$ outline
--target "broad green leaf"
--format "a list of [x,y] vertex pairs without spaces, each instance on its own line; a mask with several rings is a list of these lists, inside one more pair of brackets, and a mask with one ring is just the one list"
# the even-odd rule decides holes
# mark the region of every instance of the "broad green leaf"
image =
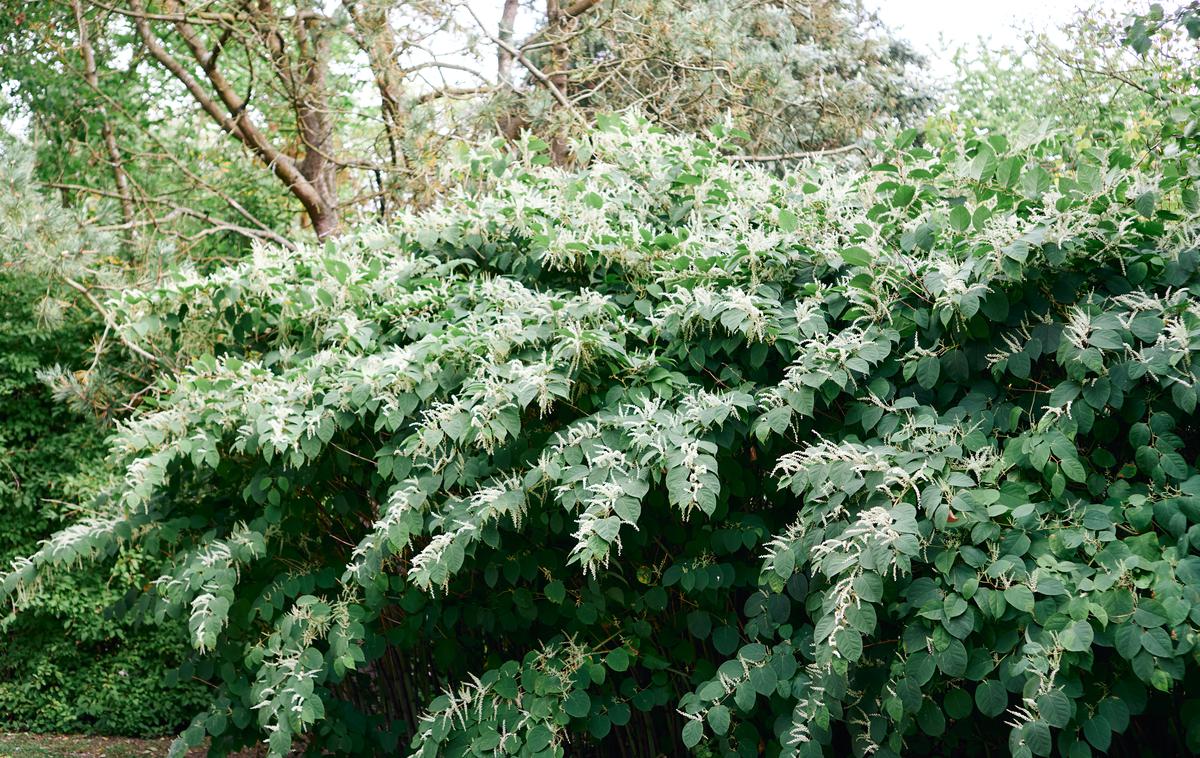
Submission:
[[977,706],[982,714],[989,717],[994,717],[1004,712],[1008,703],[1008,694],[1002,683],[990,679],[980,682],[976,688],[974,698]]

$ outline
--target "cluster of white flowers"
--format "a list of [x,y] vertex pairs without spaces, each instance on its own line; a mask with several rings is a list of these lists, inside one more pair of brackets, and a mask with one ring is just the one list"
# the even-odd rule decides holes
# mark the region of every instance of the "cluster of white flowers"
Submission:
[[378,574],[386,557],[392,552],[402,550],[421,529],[429,499],[416,479],[408,479],[395,487],[381,510],[381,516],[354,549],[343,579],[365,585]]
[[[547,730],[549,745],[557,749],[565,739],[565,725],[554,717],[556,711],[544,708],[543,696],[548,695],[565,700],[575,689],[574,677],[579,670],[593,659],[593,651],[571,638],[560,642],[544,646],[530,653],[519,670],[513,662],[500,671],[492,671],[482,678],[474,675],[455,686],[446,688],[418,718],[418,737],[413,743],[414,749],[408,758],[430,758],[442,754],[443,742],[457,730],[465,732],[480,724],[493,724],[498,740],[493,739],[487,748],[478,748],[478,752],[500,755],[517,751],[535,726]],[[513,694],[507,694],[497,685],[501,675],[512,679]],[[536,693],[525,688],[532,677],[523,676],[527,672],[534,674],[540,683]]]
[[416,553],[411,560],[408,577],[416,585],[426,589],[438,586],[446,589],[453,575],[462,565],[467,547],[481,538],[481,532],[491,524],[505,517],[519,530],[528,505],[527,496],[521,480],[515,476],[506,476],[497,479],[477,490],[465,499],[456,499],[432,514],[430,531],[439,530],[425,547]]
[[212,649],[221,631],[227,622],[229,608],[234,598],[241,567],[263,556],[266,550],[265,535],[250,529],[245,523],[239,523],[226,539],[217,539],[202,545],[177,561],[172,573],[159,576],[152,584],[160,600],[159,612],[160,616],[169,608],[190,604],[188,623],[194,647],[202,652]]
[[805,668],[809,684],[799,692],[788,732],[788,745],[793,747],[813,740],[810,725],[818,723],[818,712],[825,709],[825,689],[821,683],[829,670],[829,665],[813,663]]

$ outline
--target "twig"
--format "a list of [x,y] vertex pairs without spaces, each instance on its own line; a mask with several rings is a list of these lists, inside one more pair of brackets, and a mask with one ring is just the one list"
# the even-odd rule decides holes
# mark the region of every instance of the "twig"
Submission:
[[587,121],[574,107],[558,86],[543,72],[526,57],[523,52],[504,41],[488,30],[468,4],[467,9],[485,35],[502,49],[512,54],[514,58],[536,78],[548,88],[558,103],[569,111],[583,126],[587,127]]
[[125,345],[129,350],[139,356],[156,364],[160,363],[159,358],[141,348],[127,338],[116,325],[111,315],[85,286],[64,275],[63,278],[66,284],[82,294],[105,321],[107,327],[111,327],[116,334],[121,343]]
[[866,154],[867,150],[857,143],[838,147],[807,151],[802,151],[774,154],[762,154],[728,155],[729,160],[743,162],[765,162],[793,160],[845,153],[857,150]]

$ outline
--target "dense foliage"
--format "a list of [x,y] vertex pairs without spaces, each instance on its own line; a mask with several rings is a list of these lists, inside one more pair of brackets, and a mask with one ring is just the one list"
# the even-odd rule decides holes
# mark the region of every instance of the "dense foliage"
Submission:
[[[203,702],[200,687],[170,684],[164,674],[181,663],[187,651],[175,626],[148,627],[131,618],[115,618],[104,612],[121,597],[125,587],[144,581],[151,562],[134,549],[82,573],[57,575],[34,595],[0,619],[0,721],[6,729],[155,736],[178,729]],[[103,481],[103,431],[94,419],[83,417],[53,398],[37,375],[47,364],[72,363],[87,355],[96,327],[93,318],[80,318],[50,329],[37,316],[46,288],[45,280],[0,272],[0,501],[4,507],[0,526],[0,559],[5,562],[36,549],[40,539],[79,517],[77,502]]]
[[[676,2],[672,0],[627,0],[612,6],[620,11],[583,25],[567,44],[571,63],[564,77],[565,86],[590,113],[615,112],[636,104],[652,114],[658,126],[685,133],[699,132],[725,117],[750,136],[739,149],[762,156],[797,150],[845,146],[890,125],[912,121],[922,116],[932,99],[917,78],[921,61],[910,46],[884,28],[861,3],[838,0],[820,0],[798,4],[773,0]],[[552,117],[551,98],[544,91],[540,99],[529,98],[525,106],[532,124]],[[614,60],[627,62],[614,76]],[[548,51],[537,51],[538,61],[548,57]],[[558,67],[548,60],[546,70]]]
[[[542,144],[463,156],[461,195],[400,224],[294,252],[262,247],[246,263],[121,296],[117,318],[130,343],[190,358],[112,444],[127,473],[87,519],[58,534],[4,580],[19,595],[48,570],[135,544],[175,558],[143,603],[165,615],[186,617],[201,676],[220,691],[180,744],[211,734],[218,752],[265,736],[276,755],[298,744],[340,752],[367,750],[357,710],[386,714],[384,740],[404,737],[418,754],[611,750],[809,754],[825,743],[886,754],[1005,742],[1015,755],[1102,752],[1171,694],[1175,716],[1193,711],[1200,602],[1200,478],[1196,473],[1196,353],[1200,348],[1196,104],[1181,98],[1143,140],[1094,135],[1087,145],[1054,129],[919,142],[907,131],[866,171],[813,168],[780,176],[728,164],[718,144],[666,135],[634,119],[609,121],[579,148],[588,165],[575,173],[548,167]],[[1152,735],[1195,750],[1200,734],[1184,719]]]
[[[190,268],[102,303],[86,293],[109,285],[92,245],[58,213],[20,213],[12,238],[39,251],[0,254],[55,275],[95,313],[70,324],[130,354],[123,382],[159,374],[124,405],[107,466],[92,464],[84,433],[27,387],[34,362],[10,347],[21,419],[5,429],[5,453],[43,493],[100,491],[83,514],[1,578],[19,611],[2,623],[19,638],[58,612],[70,623],[134,585],[116,609],[168,621],[167,632],[137,643],[170,660],[169,629],[186,630],[191,657],[172,677],[207,683],[206,707],[176,744],[176,753],[209,737],[217,755],[262,740],[275,756],[289,752],[548,755],[992,753],[1083,756],[1135,746],[1165,754],[1200,751],[1200,437],[1196,423],[1200,337],[1200,113],[1194,73],[1169,46],[1200,37],[1195,4],[1134,20],[1124,37],[1142,61],[1114,49],[1046,52],[1035,77],[989,65],[961,88],[958,109],[879,142],[868,163],[765,173],[727,157],[755,138],[728,124],[707,140],[673,135],[633,115],[603,119],[563,166],[561,137],[462,150],[437,183],[458,189],[430,209],[314,246],[260,247],[238,264]],[[71,680],[77,689],[102,680],[95,711],[119,722],[111,698],[124,658]],[[44,374],[61,393],[88,402],[104,355],[87,372]],[[24,510],[41,520],[21,540],[63,517],[37,493]],[[123,706],[174,704],[151,681]],[[73,312],[51,283],[42,314]],[[97,634],[145,634],[95,617]],[[0,688],[0,707],[37,694]],[[71,340],[43,343],[39,363]],[[37,706],[59,713],[53,689]]]
[[[114,289],[154,282],[182,259],[201,269],[244,256],[255,236],[290,245],[285,236],[310,236],[296,224],[300,207],[272,173],[282,165],[310,166],[329,154],[327,198],[348,217],[387,218],[400,203],[427,202],[441,188],[439,158],[447,141],[534,129],[549,137],[583,127],[584,115],[637,101],[674,128],[694,129],[728,108],[763,137],[742,149],[803,149],[854,140],[865,130],[908,116],[921,100],[905,77],[912,55],[851,2],[825,0],[798,14],[771,0],[738,14],[725,2],[643,4],[639,22],[628,3],[572,3],[571,18],[550,19],[552,3],[522,5],[512,44],[529,55],[496,65],[497,50],[480,36],[505,30],[468,22],[459,3],[398,4],[384,0],[300,5],[307,22],[297,25],[294,2],[20,2],[0,12],[0,122],[15,133],[0,135],[0,566],[37,549],[41,540],[93,511],[88,499],[113,469],[100,463],[107,422],[124,417],[142,400],[152,369],[170,370],[172,355],[158,364],[122,343],[103,303]],[[153,541],[74,572],[62,572],[22,596],[0,625],[0,727],[151,735],[175,729],[200,703],[194,680],[213,677],[204,664],[172,672],[182,653],[178,622],[153,631],[107,613],[128,587],[141,587],[162,568]],[[200,107],[180,75],[161,63],[177,59],[214,101],[223,80],[243,104],[221,101],[216,116]],[[235,150],[220,114],[258,126],[276,152],[259,156],[252,141]],[[559,85],[573,103],[563,108],[525,63],[570,73]],[[682,38],[672,32],[682,24],[705,30]],[[215,53],[196,68],[193,56],[204,47]],[[425,44],[436,28],[439,36],[437,55]],[[477,88],[446,81],[447,70]],[[637,92],[650,79],[659,88],[657,92]],[[166,672],[184,684],[168,690]],[[324,70],[327,80],[300,79]],[[808,108],[820,93],[821,113]],[[766,63],[780,78],[765,80]]]

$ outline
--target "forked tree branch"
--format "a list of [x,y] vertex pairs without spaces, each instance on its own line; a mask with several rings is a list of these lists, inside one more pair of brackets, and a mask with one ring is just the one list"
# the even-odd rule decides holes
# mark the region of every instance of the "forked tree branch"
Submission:
[[[213,54],[205,49],[191,24],[185,20],[173,20],[175,27],[196,61],[205,72],[208,82],[219,101],[215,99],[181,62],[165,49],[150,27],[150,15],[146,13],[142,0],[131,0],[132,14],[139,36],[151,56],[180,82],[205,113],[227,133],[235,137],[255,154],[284,184],[301,203],[317,228],[319,218],[330,211],[327,200],[302,172],[294,159],[281,151],[255,126],[247,110],[248,102],[236,93],[231,84],[214,64]],[[171,19],[179,19],[183,14],[173,13]]]

